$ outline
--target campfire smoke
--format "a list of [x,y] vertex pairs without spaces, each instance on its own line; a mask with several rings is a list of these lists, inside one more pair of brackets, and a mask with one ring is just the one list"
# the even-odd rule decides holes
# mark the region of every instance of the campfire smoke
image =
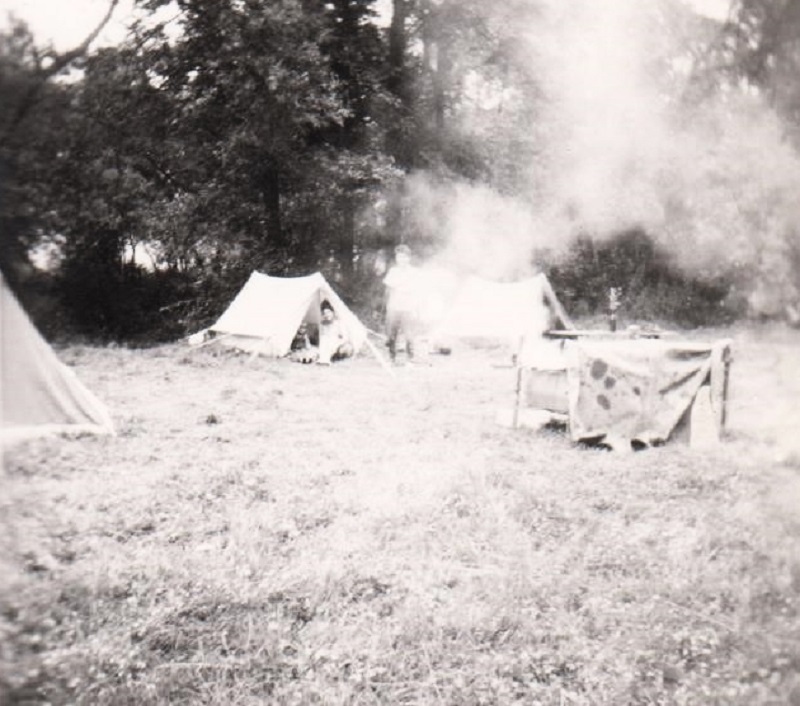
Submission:
[[[587,0],[549,0],[541,3],[526,38],[526,58],[543,92],[538,123],[529,127],[539,143],[528,172],[527,192],[511,197],[482,184],[446,180],[423,173],[412,174],[406,185],[406,211],[416,233],[437,243],[439,264],[497,279],[514,279],[531,272],[533,251],[562,252],[577,234],[603,240],[626,229],[640,228],[672,256],[675,266],[696,277],[711,277],[735,271],[748,291],[769,290],[761,298],[782,303],[798,296],[790,264],[792,251],[800,251],[796,194],[800,192],[800,157],[785,137],[782,122],[757,90],[745,85],[724,87],[688,102],[685,94],[693,64],[684,39],[676,33],[674,12],[689,12],[684,5],[648,0],[616,0],[611,4]],[[477,140],[485,137],[485,119],[471,131]],[[487,110],[498,110],[489,100]]]

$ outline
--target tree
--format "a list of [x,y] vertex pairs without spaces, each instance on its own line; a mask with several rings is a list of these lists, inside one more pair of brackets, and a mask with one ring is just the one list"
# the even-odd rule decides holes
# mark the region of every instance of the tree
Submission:
[[765,93],[769,101],[792,127],[793,138],[800,144],[800,83],[797,79],[800,71],[800,0],[779,0],[771,2],[764,0],[739,0],[738,7],[732,19],[726,26],[726,37],[730,40],[732,67],[733,71],[744,77],[752,84],[761,88]]
[[[110,20],[119,0],[110,0],[108,10],[100,22],[87,36],[81,43],[72,49],[62,53],[58,53],[51,49],[45,52],[43,56],[36,49],[29,53],[34,60],[35,70],[32,79],[28,81],[25,90],[20,93],[3,124],[3,128],[0,134],[0,149],[11,139],[21,123],[34,105],[38,95],[49,80],[57,76],[74,62],[86,55],[90,46]],[[12,36],[19,33],[21,25],[17,24],[16,29],[12,31]]]
[[389,149],[402,158],[398,162],[412,178],[390,199],[389,226],[396,240],[418,241],[418,247],[435,250],[437,238],[433,224],[426,228],[414,214],[428,209],[414,202],[420,194],[413,181],[414,172],[424,171],[431,175],[424,183],[439,184],[443,204],[462,188],[450,188],[460,182],[497,188],[502,195],[528,199],[535,191],[530,184],[530,166],[536,159],[536,117],[542,94],[537,73],[530,65],[526,33],[540,6],[535,0],[485,4],[476,0],[422,0],[418,2],[396,4],[390,33],[396,48],[406,47],[402,65],[394,55],[395,76],[401,69],[403,81],[393,83],[401,110]]
[[290,190],[298,176],[309,136],[316,130],[343,122],[348,113],[337,93],[336,80],[324,61],[317,40],[323,29],[318,18],[305,13],[298,2],[275,4],[249,3],[242,9],[221,0],[195,0],[183,3],[183,33],[168,56],[162,70],[163,90],[171,95],[175,103],[174,121],[181,126],[183,142],[189,143],[207,184],[213,185],[209,197],[218,202],[210,210],[222,213],[230,210],[218,208],[234,194],[261,217],[227,224],[258,249],[260,258],[285,251],[292,245],[292,236],[283,218],[281,196]]
[[[26,180],[26,174],[37,162],[35,147],[38,133],[47,128],[38,120],[24,123],[17,118],[20,112],[20,107],[36,82],[36,67],[38,51],[31,33],[23,23],[15,22],[7,33],[0,34],[0,126],[0,130],[5,137],[4,143],[0,148],[0,231],[4,234],[0,241],[0,266],[9,280],[13,283],[19,270],[27,261],[27,255],[34,242],[35,220],[28,202],[31,196]],[[39,113],[38,118],[44,119],[53,113],[47,111]],[[45,99],[57,97],[49,91]]]
[[779,316],[787,306],[800,300],[800,231],[795,193],[800,189],[800,73],[800,3],[796,0],[736,0],[728,17],[697,57],[691,83],[690,102],[686,114],[693,117],[696,134],[704,133],[714,148],[691,149],[686,155],[693,165],[687,172],[692,174],[693,197],[675,200],[690,208],[679,207],[673,211],[692,228],[707,251],[710,269],[734,274],[743,295],[748,295],[753,313]]
[[62,88],[53,84],[52,80],[85,56],[90,46],[111,18],[119,0],[111,0],[105,16],[79,45],[60,54],[51,48],[40,48],[27,26],[12,17],[11,29],[0,36],[0,228],[4,235],[0,249],[0,264],[13,284],[20,268],[25,267],[29,253],[36,245],[43,229],[34,214],[45,205],[38,198],[36,172],[47,161],[37,152],[42,137],[58,130],[58,122],[65,108]]
[[336,0],[328,3],[315,3],[327,29],[320,41],[320,48],[337,80],[339,96],[348,113],[341,124],[333,124],[315,132],[312,138],[313,145],[325,146],[327,158],[324,162],[330,196],[316,230],[319,234],[332,230],[332,237],[323,239],[328,241],[326,255],[332,255],[336,271],[327,274],[348,283],[354,276],[354,267],[358,251],[371,246],[359,232],[358,214],[370,206],[383,186],[394,178],[394,171],[383,152],[387,118],[392,98],[384,84],[386,61],[386,46],[374,22],[374,0]]

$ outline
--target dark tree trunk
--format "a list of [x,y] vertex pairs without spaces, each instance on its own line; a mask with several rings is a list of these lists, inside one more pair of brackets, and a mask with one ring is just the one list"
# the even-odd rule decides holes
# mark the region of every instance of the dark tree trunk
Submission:
[[287,248],[288,244],[282,225],[281,202],[280,198],[281,190],[281,183],[279,170],[275,165],[264,169],[262,180],[262,193],[265,210],[267,229],[267,239],[270,246],[281,249]]
[[437,133],[437,137],[440,138],[445,126],[446,90],[450,65],[450,60],[445,42],[439,41],[436,46],[436,63],[433,72],[433,122]]
[[406,127],[411,114],[411,99],[405,60],[408,41],[406,26],[408,7],[408,0],[392,0],[393,11],[389,34],[389,75],[387,84],[390,91],[397,99],[398,108],[396,118],[393,125],[387,132],[387,149],[401,168],[410,169],[413,159]]
[[346,194],[342,197],[342,226],[338,237],[336,257],[343,280],[349,284],[352,280],[354,269],[355,227],[355,214],[356,200],[352,195]]
[[405,59],[407,47],[406,21],[407,15],[407,0],[392,0],[392,17],[389,32],[389,88],[395,96],[406,102],[407,98],[407,79],[405,69]]
[[443,31],[441,11],[438,5],[427,0],[423,17],[422,39],[423,43],[423,63],[424,69],[430,76],[432,95],[431,122],[439,138],[441,132],[444,128],[445,122],[446,87],[450,64],[448,49]]

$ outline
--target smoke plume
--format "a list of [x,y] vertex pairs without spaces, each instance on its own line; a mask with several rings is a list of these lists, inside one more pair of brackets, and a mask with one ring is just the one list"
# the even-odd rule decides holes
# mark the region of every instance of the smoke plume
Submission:
[[[539,9],[526,33],[524,62],[531,66],[543,95],[536,123],[526,128],[538,143],[529,171],[528,192],[512,198],[480,185],[438,180],[424,174],[413,175],[408,184],[408,206],[416,231],[439,241],[439,258],[445,264],[496,279],[513,279],[531,270],[531,251],[542,248],[557,253],[577,234],[603,239],[630,227],[642,228],[671,254],[676,265],[697,275],[709,277],[734,270],[744,275],[752,290],[767,283],[777,300],[795,297],[789,253],[799,249],[796,196],[800,191],[800,158],[786,139],[781,121],[757,90],[733,86],[690,103],[683,99],[691,63],[675,12],[689,12],[684,6],[664,0],[617,0],[601,3],[594,0],[533,0]],[[472,132],[480,140],[486,117]],[[473,103],[471,116],[480,116]]]

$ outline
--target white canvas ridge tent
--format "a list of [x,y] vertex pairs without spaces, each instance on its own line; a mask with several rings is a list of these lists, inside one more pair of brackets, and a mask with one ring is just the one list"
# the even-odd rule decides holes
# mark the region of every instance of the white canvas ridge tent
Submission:
[[221,344],[254,353],[277,357],[290,353],[291,344],[301,323],[320,324],[320,304],[326,300],[332,305],[337,317],[356,352],[367,342],[367,330],[356,316],[330,286],[322,274],[318,272],[307,276],[283,277],[270,276],[256,271],[251,276],[223,314],[207,331],[215,335]]
[[515,344],[522,338],[539,337],[550,328],[572,328],[572,323],[557,298],[547,277],[542,273],[526,279],[510,283],[496,282],[476,277],[470,277],[458,285],[441,312],[441,321],[434,326],[434,336],[503,338]]
[[60,362],[50,345],[40,334],[0,275],[0,441],[4,444],[32,437],[54,433],[73,432],[114,433],[113,424],[107,409],[80,381],[72,370]]
[[412,335],[424,343],[443,350],[448,349],[456,339],[488,339],[504,341],[517,356],[523,348],[540,348],[546,343],[544,335],[547,330],[574,328],[564,308],[559,301],[546,275],[542,273],[514,282],[498,282],[475,276],[462,278],[447,270],[434,267],[413,267],[404,277],[404,283],[412,282],[417,294],[412,299],[404,288],[402,295],[404,306],[413,305]]

